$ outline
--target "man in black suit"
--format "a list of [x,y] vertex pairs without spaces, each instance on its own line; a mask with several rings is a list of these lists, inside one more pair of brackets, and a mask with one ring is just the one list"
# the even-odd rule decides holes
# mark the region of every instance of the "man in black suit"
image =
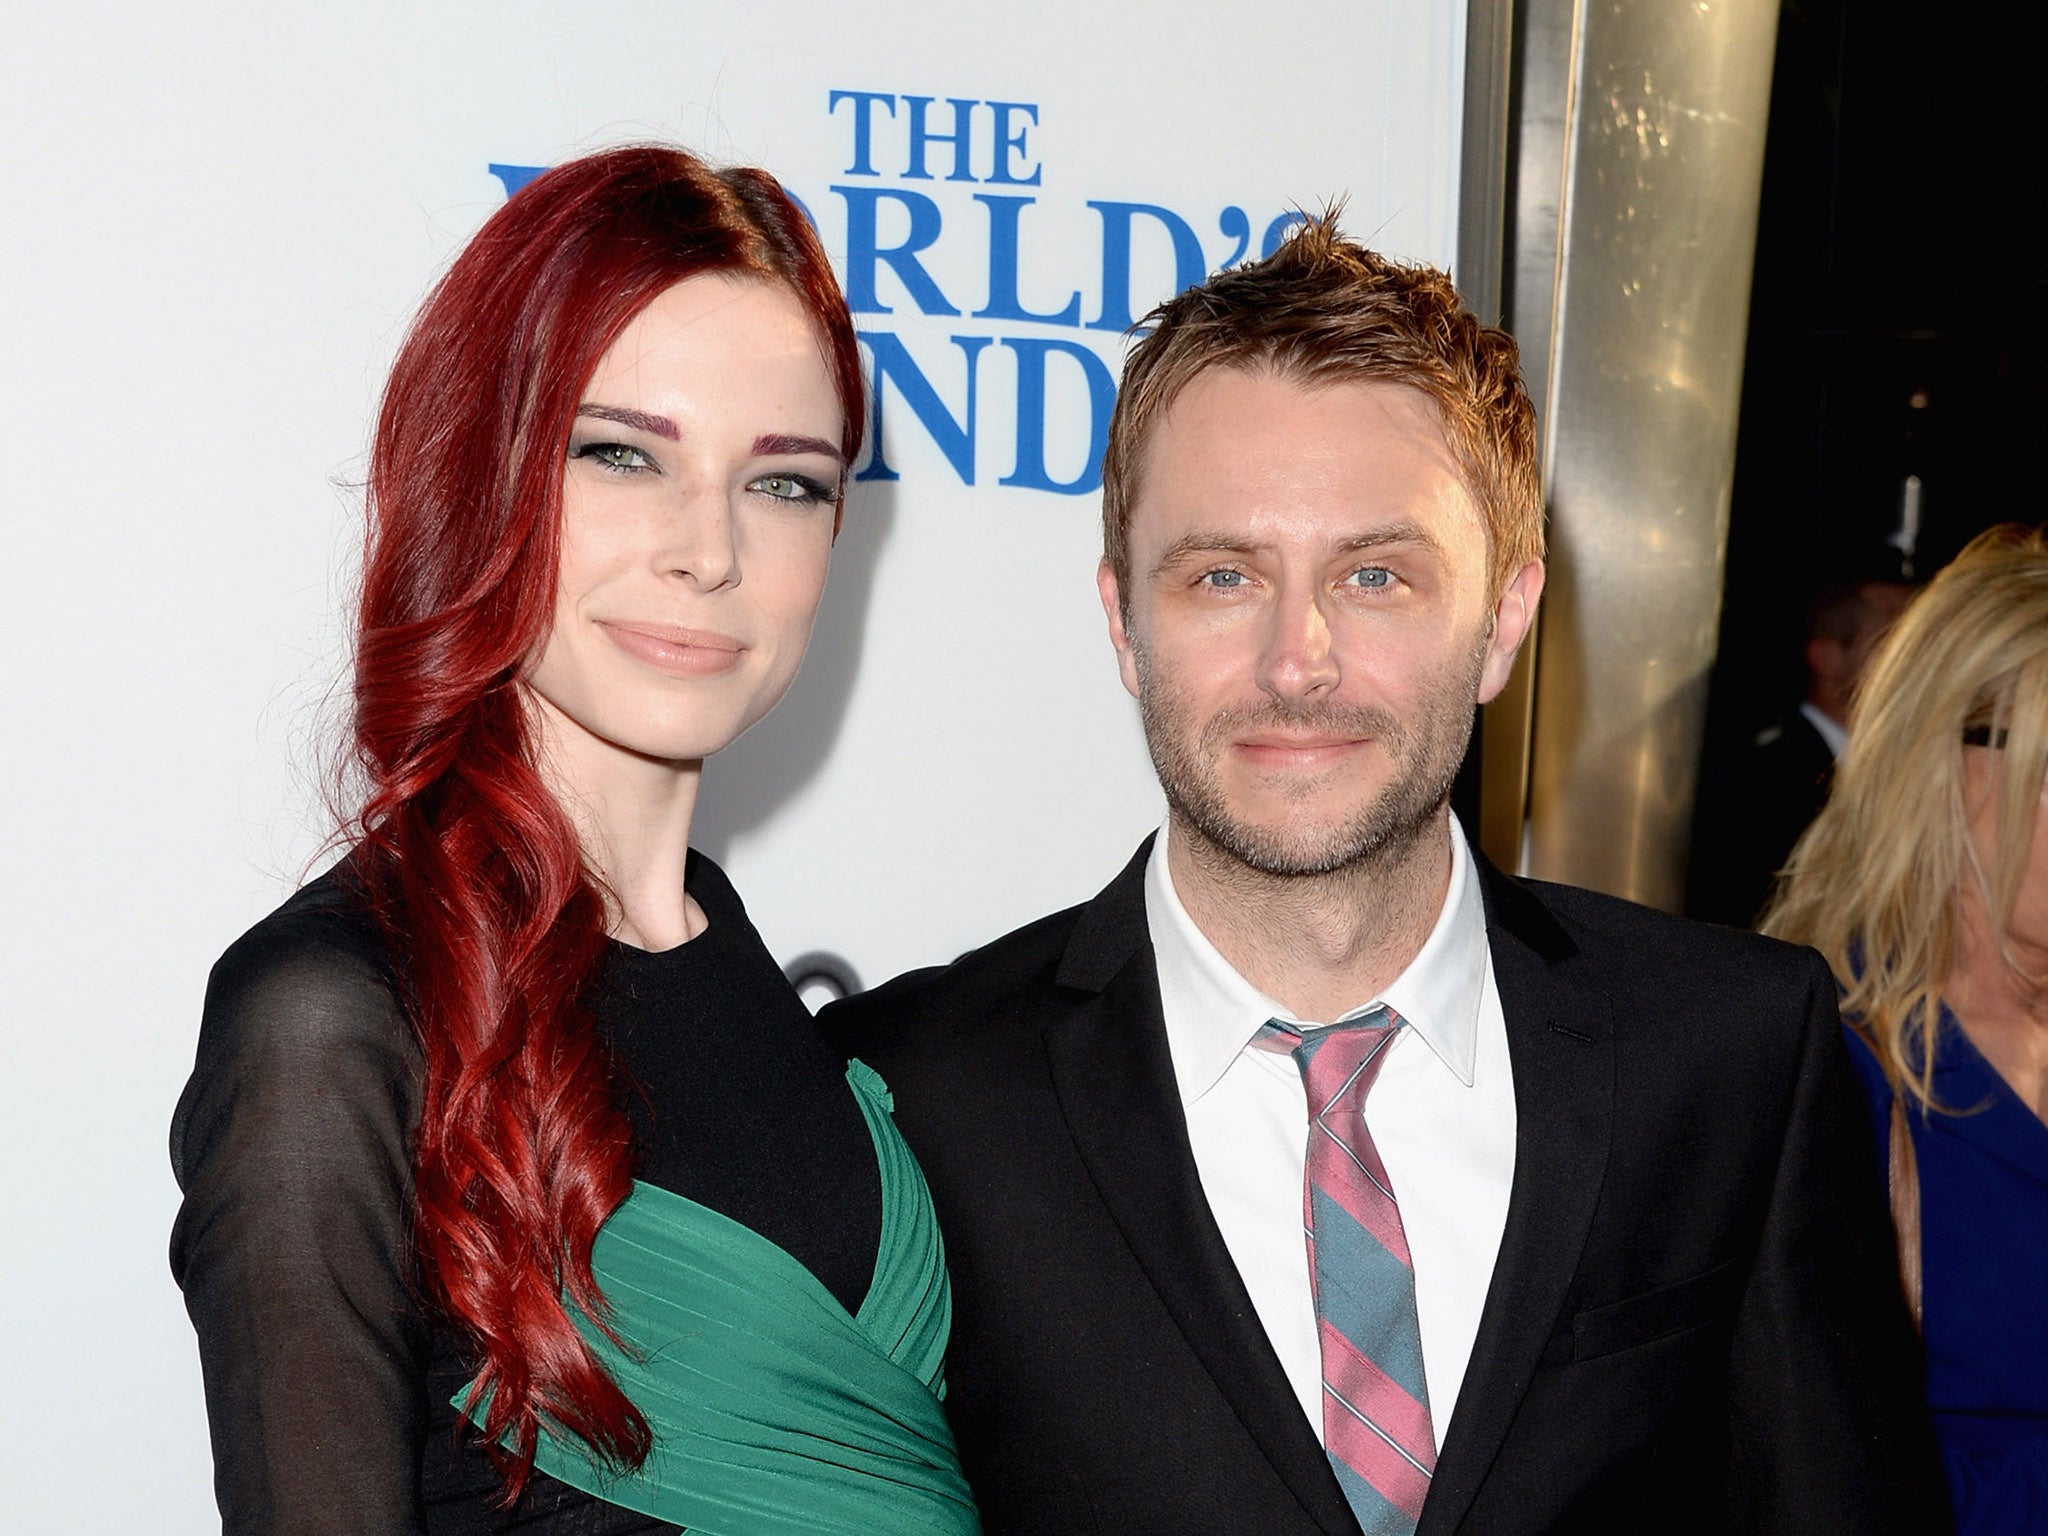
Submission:
[[1322,221],[1157,310],[1126,371],[1105,458],[1103,600],[1124,681],[1138,699],[1169,809],[1165,828],[1095,900],[826,1012],[828,1030],[887,1077],[943,1218],[956,1299],[948,1409],[990,1532],[1150,1536],[1583,1531],[1927,1532],[1944,1522],[1912,1349],[1825,967],[1811,953],[1498,873],[1467,846],[1446,807],[1477,703],[1500,691],[1544,585],[1533,423],[1509,338],[1474,322],[1440,273],[1383,262]]
[[1694,818],[1685,912],[1702,920],[1748,927],[1757,921],[1796,842],[1826,803],[1833,766],[1846,745],[1850,702],[1864,665],[1914,592],[1911,584],[1888,577],[1829,583],[1807,602],[1804,653],[1808,687],[1800,705],[1756,734],[1739,753],[1705,767]]

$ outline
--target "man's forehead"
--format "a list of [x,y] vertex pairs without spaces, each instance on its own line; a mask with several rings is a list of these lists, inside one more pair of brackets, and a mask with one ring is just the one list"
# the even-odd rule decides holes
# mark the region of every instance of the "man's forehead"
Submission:
[[1145,511],[1171,502],[1175,511],[1227,512],[1231,523],[1286,507],[1298,514],[1320,506],[1367,520],[1366,526],[1335,537],[1367,536],[1385,518],[1480,520],[1462,469],[1451,449],[1435,401],[1412,384],[1376,378],[1303,378],[1277,369],[1217,366],[1190,380],[1151,432],[1132,510],[1134,525],[1149,521]]
[[1156,413],[1149,442],[1191,419],[1209,415],[1256,395],[1275,402],[1290,402],[1298,415],[1317,416],[1369,402],[1396,418],[1419,438],[1448,444],[1438,402],[1422,388],[1401,378],[1328,369],[1305,371],[1272,360],[1214,363],[1189,378]]

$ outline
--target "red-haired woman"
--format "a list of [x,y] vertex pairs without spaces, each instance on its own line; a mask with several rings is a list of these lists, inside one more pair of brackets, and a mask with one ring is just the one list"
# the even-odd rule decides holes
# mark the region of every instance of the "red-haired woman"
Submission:
[[346,857],[230,948],[210,977],[196,1067],[172,1125],[172,1158],[185,1193],[171,1256],[200,1340],[221,1508],[229,1532],[432,1532],[971,1533],[978,1527],[937,1399],[950,1304],[930,1200],[873,1075],[827,1048],[716,867],[686,847],[702,764],[775,705],[796,672],[820,595],[864,412],[859,364],[846,307],[805,218],[764,172],[711,170],[675,150],[629,147],[570,162],[534,180],[486,223],[427,302],[396,361],[376,430],[354,684],[354,751],[367,786]]

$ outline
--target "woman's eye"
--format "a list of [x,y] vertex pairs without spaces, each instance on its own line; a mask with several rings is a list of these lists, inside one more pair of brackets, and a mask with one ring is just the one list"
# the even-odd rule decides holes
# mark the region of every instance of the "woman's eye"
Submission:
[[1346,579],[1349,583],[1359,588],[1371,590],[1381,589],[1391,586],[1393,579],[1391,572],[1382,567],[1368,566],[1355,571]]
[[1217,589],[1230,590],[1242,587],[1246,579],[1243,572],[1231,569],[1219,569],[1206,572],[1200,578],[1201,584]]
[[653,462],[644,452],[630,445],[616,442],[591,442],[570,445],[569,456],[572,460],[592,460],[603,468],[614,472],[625,473],[654,467]]
[[774,499],[792,502],[836,502],[840,496],[837,486],[829,487],[807,477],[793,474],[776,474],[760,477],[751,483],[751,488]]

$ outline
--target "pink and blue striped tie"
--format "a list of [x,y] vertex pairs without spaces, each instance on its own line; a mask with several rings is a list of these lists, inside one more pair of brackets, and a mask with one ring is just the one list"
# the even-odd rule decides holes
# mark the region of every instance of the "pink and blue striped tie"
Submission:
[[1305,1078],[1310,1119],[1303,1217],[1321,1349],[1325,1449],[1365,1536],[1413,1536],[1437,1456],[1422,1362],[1412,1260],[1389,1178],[1365,1125],[1364,1102],[1402,1019],[1384,1007],[1338,1025],[1300,1029],[1272,1020],[1260,1034],[1261,1047],[1289,1052]]

